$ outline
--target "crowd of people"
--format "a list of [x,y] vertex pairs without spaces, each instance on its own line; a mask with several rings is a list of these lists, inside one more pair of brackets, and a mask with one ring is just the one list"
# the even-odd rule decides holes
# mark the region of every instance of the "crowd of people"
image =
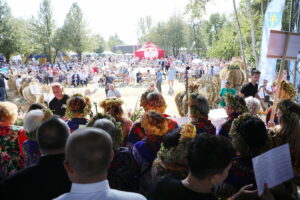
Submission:
[[[0,64],[0,100],[2,101],[6,100],[5,79],[7,80],[9,75],[14,75],[16,78],[15,83],[17,88],[20,89],[23,83],[31,80],[36,79],[38,83],[45,85],[50,85],[54,83],[59,83],[66,87],[86,87],[90,84],[94,84],[94,90],[98,89],[100,86],[105,86],[106,94],[110,84],[137,85],[148,85],[152,83],[156,84],[159,91],[161,91],[160,86],[163,78],[168,80],[169,88],[170,92],[173,93],[174,80],[177,79],[184,82],[186,66],[190,66],[189,75],[198,78],[205,74],[214,74],[219,72],[224,63],[208,60],[205,62],[192,63],[193,58],[192,56],[186,57],[186,62],[178,61],[173,58],[153,60],[137,60],[132,57],[125,57],[100,57],[93,59],[86,57],[80,62],[76,60],[60,60],[53,64],[47,63],[30,62],[26,64],[17,63],[9,64]],[[210,65],[216,65],[213,71],[210,70]],[[1,69],[5,69],[5,74]]]
[[[205,97],[195,93],[191,94],[189,105],[191,121],[187,124],[180,126],[169,116],[165,113],[166,103],[162,95],[153,88],[147,90],[142,95],[140,104],[144,109],[145,113],[134,123],[124,116],[122,108],[123,101],[119,98],[108,98],[100,103],[105,113],[91,114],[91,103],[88,97],[78,94],[69,97],[63,94],[62,86],[58,83],[51,86],[55,97],[50,103],[50,109],[40,104],[31,105],[24,119],[23,128],[14,125],[18,112],[17,106],[9,102],[0,102],[1,130],[1,194],[4,199],[14,199],[28,194],[31,198],[48,199],[58,197],[58,199],[92,199],[97,197],[107,199],[145,199],[142,195],[151,199],[203,199],[228,198],[237,199],[247,195],[255,197],[255,179],[252,166],[251,159],[273,147],[286,143],[290,144],[294,169],[299,169],[299,130],[299,122],[300,106],[291,100],[293,96],[286,95],[279,104],[278,119],[278,125],[270,124],[268,131],[264,122],[255,113],[250,112],[243,97],[248,95],[249,89],[248,83],[241,90],[241,96],[228,94],[224,98],[228,118],[217,135],[215,127],[208,118],[209,104]],[[286,195],[286,198],[292,198],[294,194],[285,188],[280,191],[274,191],[273,195]],[[256,91],[248,96],[256,96],[258,88],[256,83],[259,72],[254,70],[252,77]],[[32,188],[36,189],[34,194],[27,192]],[[289,186],[296,186],[295,182],[290,182]],[[135,192],[143,195],[134,194],[127,192]],[[249,193],[248,189],[254,190]]]
[[[206,97],[197,92],[189,94],[188,102],[189,118],[188,122],[181,124],[166,113],[167,104],[161,92],[161,83],[164,70],[159,67],[155,76],[156,86],[152,84],[140,96],[140,105],[144,111],[135,121],[131,121],[123,110],[123,102],[121,94],[114,88],[112,72],[103,72],[107,98],[98,103],[104,112],[92,113],[92,100],[83,94],[74,94],[70,96],[64,93],[62,83],[56,82],[57,74],[48,77],[54,97],[47,105],[36,103],[29,106],[21,125],[15,123],[18,116],[18,106],[9,101],[0,101],[0,199],[76,199],[141,200],[145,199],[156,200],[180,200],[185,199],[196,200],[231,199],[298,199],[297,188],[300,184],[298,175],[300,167],[300,105],[295,102],[296,91],[288,81],[282,80],[280,84],[280,99],[274,121],[270,120],[272,109],[268,110],[266,119],[259,114],[260,107],[266,109],[273,103],[265,96],[270,96],[274,93],[265,80],[262,87],[258,87],[260,72],[255,69],[251,71],[251,81],[242,86],[239,91],[232,87],[230,81],[225,81],[225,86],[220,92],[220,107],[224,108],[228,117],[219,130],[208,117],[211,107]],[[287,143],[289,144],[295,178],[271,189],[266,183],[263,195],[258,195],[252,159],[264,152]],[[167,77],[172,90],[176,72],[169,64]],[[208,67],[208,73],[214,73],[214,68]],[[93,73],[98,73],[96,69]]]

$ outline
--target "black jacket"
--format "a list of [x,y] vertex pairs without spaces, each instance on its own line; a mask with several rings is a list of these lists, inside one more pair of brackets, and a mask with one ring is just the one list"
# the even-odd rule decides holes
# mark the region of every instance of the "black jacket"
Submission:
[[5,83],[4,79],[8,80],[10,79],[4,76],[5,75],[0,74],[0,88],[3,87],[5,87]]
[[70,191],[71,183],[68,178],[67,174],[63,166],[64,154],[60,154],[56,155],[52,155],[42,156],[38,162],[38,163],[21,170],[14,175],[9,177],[5,180],[0,183],[0,199],[2,200],[11,199],[9,200],[20,199],[38,199],[43,200],[52,199]]

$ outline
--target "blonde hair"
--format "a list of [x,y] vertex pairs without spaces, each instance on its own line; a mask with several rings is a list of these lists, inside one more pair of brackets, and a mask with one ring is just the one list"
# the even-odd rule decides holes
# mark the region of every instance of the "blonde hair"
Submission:
[[12,125],[16,120],[18,116],[18,107],[13,103],[9,102],[5,101],[7,102],[0,102],[0,121],[3,122],[7,122],[7,121],[11,122]]

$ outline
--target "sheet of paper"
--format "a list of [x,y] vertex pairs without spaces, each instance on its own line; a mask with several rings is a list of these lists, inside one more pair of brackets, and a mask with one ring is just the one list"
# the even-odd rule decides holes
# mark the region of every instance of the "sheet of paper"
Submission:
[[264,184],[267,183],[269,188],[271,188],[280,184],[294,177],[293,169],[292,167],[290,153],[289,145],[286,144],[272,149],[252,159],[253,166],[259,195],[263,194],[264,188]]

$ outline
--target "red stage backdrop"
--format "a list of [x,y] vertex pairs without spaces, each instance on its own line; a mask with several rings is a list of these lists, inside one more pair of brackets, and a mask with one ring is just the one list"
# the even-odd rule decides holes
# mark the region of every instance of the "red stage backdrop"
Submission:
[[164,58],[165,54],[165,50],[163,50],[157,47],[157,46],[150,42],[147,42],[145,45],[136,51],[135,52],[135,57],[139,57],[140,59],[144,58],[150,60],[156,59],[159,58]]

